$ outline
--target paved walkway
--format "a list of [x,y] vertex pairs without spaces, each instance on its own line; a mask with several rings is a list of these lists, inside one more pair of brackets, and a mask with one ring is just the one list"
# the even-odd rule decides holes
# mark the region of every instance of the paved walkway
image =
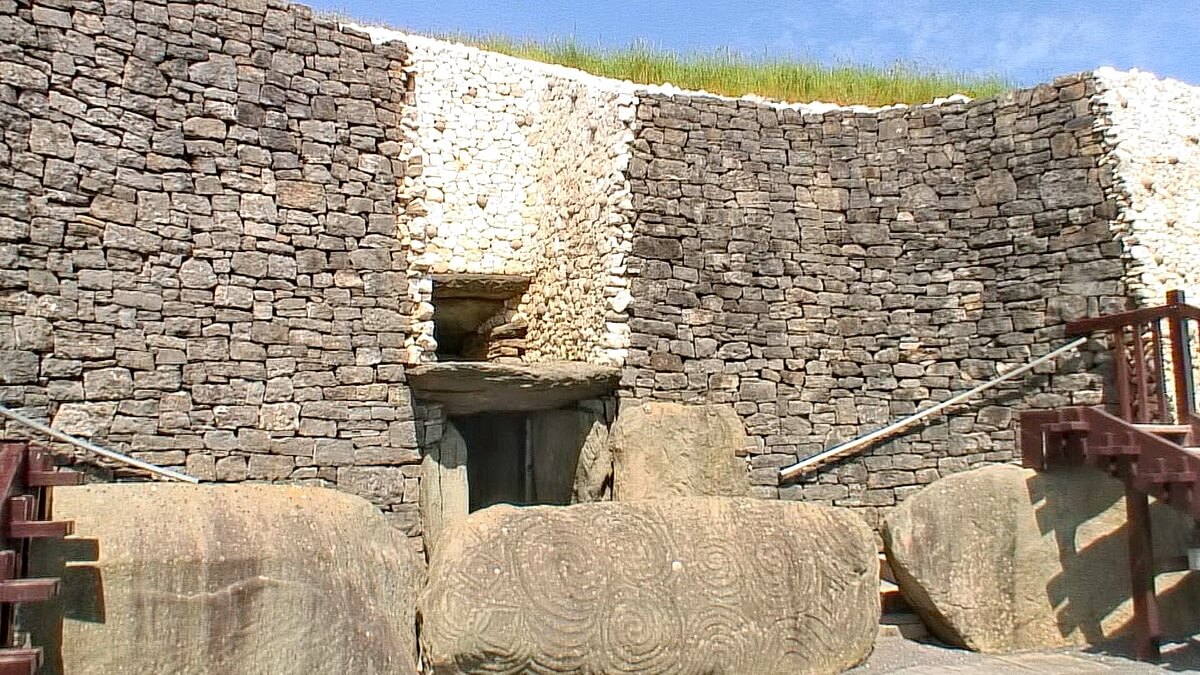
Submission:
[[1086,651],[1070,649],[999,656],[988,656],[946,647],[934,642],[925,643],[898,638],[882,638],[876,642],[875,651],[865,664],[848,672],[858,675],[961,675],[965,674],[992,675],[1098,675],[1143,674],[1170,672],[1200,672],[1200,640],[1164,645],[1162,662],[1156,665],[1135,661],[1120,645],[1101,651]]

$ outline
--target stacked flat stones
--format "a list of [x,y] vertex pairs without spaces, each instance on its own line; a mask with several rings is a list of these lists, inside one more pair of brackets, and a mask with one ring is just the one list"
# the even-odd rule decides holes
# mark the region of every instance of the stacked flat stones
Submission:
[[212,0],[200,3],[39,0],[32,2],[0,1],[0,260],[4,261],[0,285],[0,399],[136,456],[211,480],[288,480],[330,485],[367,497],[415,529],[418,436],[402,368],[415,344],[407,288],[408,255],[396,219],[407,207],[402,183],[412,145],[405,134],[406,50],[399,44],[383,46],[280,0]]
[[1200,292],[1193,259],[1198,93],[1180,83],[1101,70],[984,101],[879,109],[774,104],[622,83],[385,30],[344,28],[279,0],[135,1],[0,0],[0,401],[123,451],[217,481],[278,480],[331,485],[369,498],[412,535],[420,532],[417,502],[420,454],[440,442],[444,410],[412,400],[403,367],[434,357],[433,273],[510,273],[530,276],[529,290],[486,325],[500,331],[488,358],[533,361],[565,360],[624,366],[622,398],[729,405],[751,437],[751,477],[757,496],[812,500],[863,509],[869,519],[940,475],[1014,458],[1014,410],[1100,400],[1099,371],[1088,353],[1001,390],[1001,397],[915,431],[797,485],[778,486],[777,468],[940,400],[1056,346],[1066,320],[1125,307],[1127,293],[1148,304],[1173,285]]
[[[633,255],[632,345],[625,374],[631,398],[726,403],[737,409],[755,442],[752,475],[756,494],[862,508],[873,523],[884,508],[946,473],[1014,458],[1013,407],[986,402],[908,434],[799,484],[778,486],[778,468],[941,400],[1058,346],[1063,321],[1124,306],[1125,267],[1108,225],[1116,204],[1103,190],[1109,175],[1099,164],[1102,137],[1093,129],[1094,82],[1089,77],[1071,77],[996,99],[874,111],[836,110],[817,113],[795,106],[687,95],[642,94],[630,174],[636,215]],[[1001,400],[1040,407],[1099,400],[1100,382],[1088,356],[1001,390]]]

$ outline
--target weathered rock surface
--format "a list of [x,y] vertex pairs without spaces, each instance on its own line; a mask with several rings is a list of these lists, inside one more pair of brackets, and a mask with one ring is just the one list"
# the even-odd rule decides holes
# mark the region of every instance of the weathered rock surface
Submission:
[[527,290],[530,284],[530,277],[518,275],[486,274],[432,274],[434,301],[449,298],[463,298],[503,300],[519,296]]
[[[365,500],[330,490],[276,486],[205,487],[147,484],[114,484],[56,489],[55,517],[76,520],[76,538],[40,549],[37,572],[65,577],[59,602],[28,606],[35,644],[61,644],[61,658],[50,648],[51,672],[88,673],[270,674],[293,673],[412,673],[415,659],[414,599],[424,573],[405,537]],[[99,561],[61,568],[63,560],[95,559]],[[65,611],[60,634],[55,612]]]
[[749,493],[749,480],[746,462],[739,456],[745,453],[747,439],[740,417],[729,407],[720,405],[692,406],[670,403],[648,403],[622,407],[610,436],[610,445],[614,460],[614,498],[620,501],[685,496],[743,496]]
[[370,499],[416,535],[418,440],[416,418],[402,368],[422,354],[410,290],[431,284],[426,269],[410,269],[425,236],[408,227],[420,193],[414,106],[405,91],[413,66],[402,43],[379,45],[304,6],[277,0],[224,0],[187,3],[22,1],[0,4],[0,300],[0,384],[5,404],[53,421],[55,426],[147,460],[219,481],[274,480],[335,487]]
[[649,502],[584,504],[567,507],[492,507],[473,514],[444,533],[430,565],[430,581],[419,601],[423,665],[435,673],[532,672],[650,673],[656,672],[753,673],[838,673],[863,660],[872,647],[879,618],[877,560],[871,530],[852,512],[808,504],[740,499],[699,498]]
[[419,365],[407,369],[408,382],[422,400],[442,404],[447,415],[465,415],[483,412],[510,412],[553,409],[577,401],[610,394],[619,380],[620,372],[618,368],[585,363],[567,362],[512,364],[481,362],[447,362]]
[[468,453],[466,443],[455,426],[448,422],[444,426],[442,438],[423,458],[419,500],[426,549],[431,551],[443,530],[451,523],[466,516],[469,509],[469,484],[467,468]]
[[[889,559],[904,594],[937,636],[952,644],[984,652],[1001,652],[1103,642],[1130,629],[1131,610],[1123,485],[1098,471],[1080,469],[1036,472],[1002,464],[948,476],[909,498],[887,517],[884,537]],[[1160,575],[1157,580],[1165,631],[1192,633],[1200,623],[1200,578],[1181,572]],[[1152,504],[1156,558],[1185,555],[1190,526],[1182,515],[1163,505]]]
[[613,460],[609,443],[610,428],[597,416],[592,415],[583,418],[585,428],[580,431],[586,434],[580,448],[571,498],[572,503],[584,503],[604,500],[612,497]]

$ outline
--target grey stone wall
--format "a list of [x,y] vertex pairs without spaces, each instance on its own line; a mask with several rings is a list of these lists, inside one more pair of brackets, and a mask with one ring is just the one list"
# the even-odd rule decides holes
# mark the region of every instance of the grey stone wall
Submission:
[[215,481],[286,480],[338,486],[413,521],[418,457],[417,427],[403,371],[406,343],[411,345],[412,307],[406,299],[408,255],[397,236],[408,203],[400,184],[413,143],[404,134],[407,51],[398,43],[383,46],[278,0],[136,1],[0,0],[0,397],[0,402],[144,459]]
[[[120,450],[215,481],[274,480],[330,485],[370,498],[411,534],[419,533],[419,460],[442,434],[444,411],[412,399],[403,370],[433,350],[431,271],[510,271],[535,278],[514,312],[530,319],[528,360],[571,359],[624,365],[623,399],[731,404],[753,439],[748,469],[761,497],[811,500],[862,508],[869,519],[940,475],[1013,457],[1016,410],[1100,401],[1105,364],[1089,350],[796,485],[778,485],[778,468],[948,397],[1060,345],[1065,320],[1119,309],[1159,281],[1189,280],[1185,255],[1193,231],[1176,223],[1192,196],[1177,178],[1192,159],[1188,87],[1083,75],[991,100],[878,110],[780,105],[644,88],[426,40],[415,57],[386,30],[359,33],[277,0],[157,1],[0,0],[0,402]],[[1165,109],[1172,119],[1167,141],[1143,129]]]
[[630,173],[637,215],[632,256],[632,345],[623,382],[627,398],[729,403],[740,413],[756,445],[751,456],[751,474],[758,496],[810,500],[862,508],[868,518],[942,475],[986,463],[1014,460],[1014,414],[1021,408],[1099,401],[1102,375],[1089,352],[1066,360],[976,402],[797,484],[778,486],[778,469],[987,380],[1063,343],[1062,322],[1088,314],[1125,308],[1123,251],[1109,230],[1114,205],[1101,191],[1109,173],[1099,165],[1101,137],[1092,127],[1093,80],[1079,75],[991,100],[876,111],[807,112],[801,107],[680,95],[642,94]]

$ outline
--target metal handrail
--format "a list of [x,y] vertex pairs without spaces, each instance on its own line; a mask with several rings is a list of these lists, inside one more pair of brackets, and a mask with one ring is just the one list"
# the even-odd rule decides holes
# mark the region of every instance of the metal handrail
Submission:
[[167,478],[194,484],[199,483],[199,479],[186,474],[162,467],[121,454],[90,442],[70,435],[55,429],[34,419],[0,405],[0,415],[59,440],[104,457]]
[[779,469],[780,480],[785,481],[810,472],[825,462],[848,455],[879,439],[901,430],[998,385],[1003,382],[1016,377],[1066,352],[1079,347],[1087,341],[1088,337],[1080,337],[1065,345],[1016,369],[925,410],[918,412],[877,430],[803,460],[793,465]]

